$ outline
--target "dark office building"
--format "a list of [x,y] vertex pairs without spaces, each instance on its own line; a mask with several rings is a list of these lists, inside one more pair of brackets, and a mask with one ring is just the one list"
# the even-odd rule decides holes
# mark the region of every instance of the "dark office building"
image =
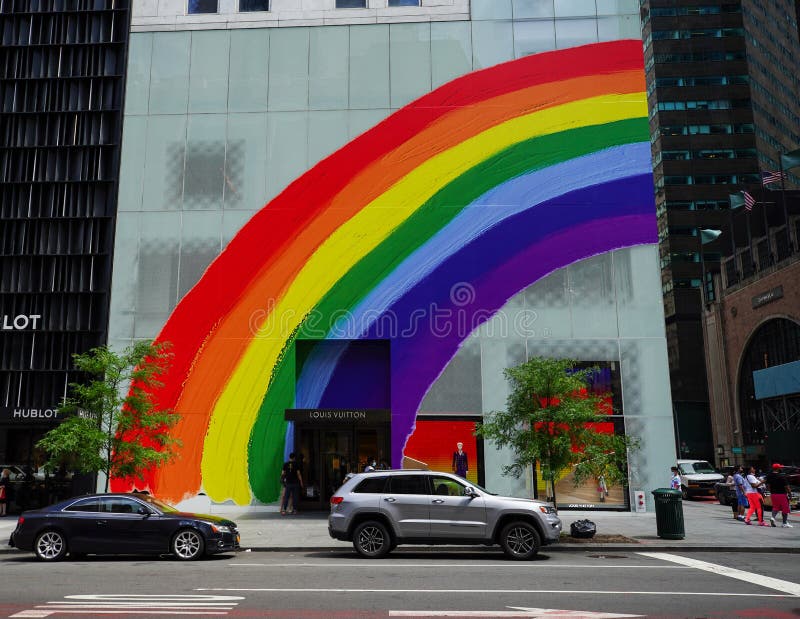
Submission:
[[130,16],[128,0],[0,0],[0,462],[35,467],[38,463],[32,447],[44,431],[56,422],[56,410],[70,383],[78,378],[72,370],[72,355],[106,343],[115,213],[116,209],[125,67]]
[[[712,0],[647,0],[641,3],[659,226],[662,279],[678,453],[682,456],[711,458],[713,454],[706,371],[704,363],[700,291],[702,275],[699,228],[721,228],[728,219],[729,195],[742,190],[754,191],[760,188],[762,171],[779,171],[779,154],[800,148],[800,109],[797,78],[800,49],[794,0],[747,1],[739,2]],[[704,256],[710,271],[719,268],[719,253]],[[797,177],[789,176],[789,187],[796,186]]]

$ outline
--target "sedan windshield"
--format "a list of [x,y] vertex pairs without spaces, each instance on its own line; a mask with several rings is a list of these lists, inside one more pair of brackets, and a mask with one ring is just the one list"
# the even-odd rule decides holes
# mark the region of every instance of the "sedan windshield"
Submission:
[[159,510],[164,513],[170,513],[179,512],[179,510],[173,506],[166,503],[158,500],[149,495],[137,494],[136,497],[145,502]]
[[684,474],[694,474],[692,473],[701,474],[714,473],[716,472],[712,466],[707,461],[698,461],[693,463],[683,463],[679,466]]

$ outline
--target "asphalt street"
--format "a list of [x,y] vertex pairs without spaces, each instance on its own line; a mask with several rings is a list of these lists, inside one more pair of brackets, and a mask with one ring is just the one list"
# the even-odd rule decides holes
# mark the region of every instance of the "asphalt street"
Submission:
[[534,562],[510,562],[494,549],[469,552],[425,551],[400,548],[384,561],[359,560],[351,551],[249,552],[213,557],[200,562],[184,563],[168,558],[97,558],[44,565],[25,552],[0,555],[0,616],[18,618],[96,616],[121,617],[204,616],[310,618],[383,617],[551,617],[578,619],[622,617],[753,618],[796,618],[800,612],[800,583],[795,555],[777,554],[637,551],[606,553],[595,551],[565,553],[543,552]]

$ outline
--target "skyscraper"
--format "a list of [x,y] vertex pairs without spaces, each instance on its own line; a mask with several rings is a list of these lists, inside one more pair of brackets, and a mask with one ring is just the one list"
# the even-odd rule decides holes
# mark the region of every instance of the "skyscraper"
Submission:
[[106,343],[119,162],[126,53],[129,28],[129,0],[3,0],[0,4],[0,249],[0,451],[5,461],[34,466],[39,465],[33,446],[42,432],[57,421],[56,410],[74,376],[72,355]]
[[[711,447],[706,371],[703,363],[700,291],[703,277],[718,267],[719,255],[705,254],[706,269],[701,263],[699,230],[703,228],[721,228],[728,220],[729,194],[760,187],[762,171],[780,171],[779,155],[800,146],[800,110],[797,73],[800,55],[795,2],[787,0],[729,2],[709,0],[645,0],[641,4],[659,228],[660,254],[673,401],[680,455],[710,457]],[[796,186],[796,177],[788,176],[787,186]]]

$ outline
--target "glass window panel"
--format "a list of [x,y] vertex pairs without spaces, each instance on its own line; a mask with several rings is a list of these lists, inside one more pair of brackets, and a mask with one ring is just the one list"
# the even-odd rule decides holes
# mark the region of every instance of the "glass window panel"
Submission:
[[309,50],[309,28],[276,28],[270,34],[269,75],[269,84],[268,101],[270,110],[305,110],[308,106]]
[[568,267],[568,279],[571,298],[572,330],[575,337],[614,337],[618,336],[617,315],[612,258],[609,252],[576,263]]
[[472,21],[473,43],[473,65],[475,70],[488,67],[513,59],[514,50],[512,25],[512,21]]
[[376,125],[390,114],[391,110],[387,109],[365,110],[348,110],[348,132],[350,141]]
[[112,291],[111,296],[109,327],[109,339],[129,339],[133,337],[133,326],[138,267],[138,249],[140,230],[140,214],[120,212],[117,216],[114,249],[114,269],[125,274],[120,277],[112,277],[111,282]]
[[471,14],[473,20],[512,19],[512,4],[511,0],[471,0]]
[[598,29],[598,37],[599,41],[612,41],[621,39],[638,38],[641,36],[641,30],[640,19],[638,15],[623,15],[625,16],[599,17],[597,21]]
[[224,209],[258,210],[266,203],[267,151],[267,114],[230,114],[227,118],[227,143],[225,159],[224,198]]
[[153,338],[163,326],[177,301],[177,291],[181,213],[177,212],[158,212],[142,214],[142,233],[139,250],[137,282],[136,311],[134,329],[134,338]]
[[410,23],[408,24],[394,24],[390,26],[390,48],[391,106],[395,108],[401,107],[431,90],[431,73],[430,62],[431,44],[430,23]]
[[347,27],[334,26],[310,28],[309,105],[311,109],[346,109],[348,105],[348,65],[349,31]]
[[142,210],[167,210],[180,209],[183,195],[184,166],[186,131],[186,116],[149,116],[147,128],[147,144],[143,185]]
[[388,0],[388,6],[391,7],[417,6],[420,6],[420,0]]
[[269,0],[239,0],[239,11],[242,12],[269,11],[270,9],[270,5]]
[[150,87],[149,114],[175,114],[186,113],[188,100],[190,32],[153,33],[153,44]]
[[366,0],[336,0],[335,8],[366,8]]
[[226,119],[224,115],[199,114],[189,116],[185,157],[183,204],[184,210],[209,209],[221,209],[224,183],[226,136]]
[[482,369],[482,407],[484,412],[505,409],[507,396],[509,395],[509,385],[503,374],[504,369],[526,362],[526,343],[524,339],[515,337],[499,338],[500,337],[480,337]]
[[130,37],[128,60],[125,112],[126,115],[141,114],[147,114],[150,91],[151,58],[153,42],[153,33],[132,33]]
[[472,70],[472,56],[470,22],[466,21],[457,22],[431,22],[431,56],[432,88],[435,88],[457,77],[464,75]]
[[348,142],[347,111],[315,111],[309,113],[309,168],[332,153],[339,149]]
[[393,494],[429,494],[427,480],[427,476],[418,474],[416,475],[397,475],[389,478],[389,491]]
[[184,213],[182,225],[179,269],[178,294],[180,299],[197,283],[208,266],[217,256],[221,249],[221,233],[222,211],[200,212]]
[[594,43],[598,42],[597,24],[595,19],[559,20],[557,18],[556,23],[556,48],[561,49],[582,45],[590,43]]
[[638,20],[639,14],[639,4],[638,0],[596,0],[597,14],[600,15],[635,15]]
[[572,334],[569,291],[567,275],[567,269],[563,268],[555,271],[531,286],[524,291],[525,306],[535,317],[532,326],[533,333],[527,336],[532,339],[539,338],[569,338]]
[[121,161],[118,200],[118,211],[139,211],[142,206],[143,180],[145,164],[148,116],[126,116],[124,120],[123,133],[124,138],[121,145]]
[[222,234],[222,245],[224,249],[243,226],[250,220],[253,215],[252,211],[229,210],[223,212]]
[[218,13],[218,0],[188,0],[187,14],[197,14]]
[[596,7],[595,0],[554,0],[555,17],[571,17],[596,16]]
[[657,248],[648,244],[627,249],[619,250],[613,254],[616,293],[617,299],[620,337],[664,337],[664,326],[662,318],[663,306]]
[[480,340],[476,338],[468,338],[429,390],[420,406],[420,412],[439,412],[450,413],[457,412],[482,413],[481,370],[481,357]]
[[553,0],[512,0],[513,15],[515,19],[554,17],[554,5]]
[[531,54],[552,50],[555,48],[555,22],[552,20],[543,20],[541,21],[516,21],[514,24],[514,36],[515,56],[520,57]]
[[370,25],[350,27],[350,60],[351,64],[349,74],[350,100],[350,108],[388,108],[390,104],[389,63],[389,25]]
[[255,112],[267,110],[269,39],[271,29],[235,29],[231,31],[228,106],[229,112]]
[[229,55],[230,47],[230,32],[226,30],[192,31],[189,97],[189,112],[227,112]]
[[278,194],[292,181],[307,170],[308,120],[308,112],[276,112],[268,114],[268,134],[267,189],[268,199]]

